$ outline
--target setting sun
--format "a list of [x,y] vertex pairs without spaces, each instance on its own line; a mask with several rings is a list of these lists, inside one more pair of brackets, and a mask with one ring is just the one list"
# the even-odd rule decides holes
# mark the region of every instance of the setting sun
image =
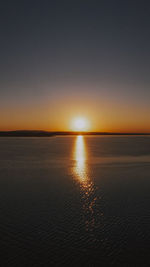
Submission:
[[75,118],[72,122],[72,128],[71,126],[72,130],[77,131],[87,131],[89,128],[89,121],[87,119],[79,117],[80,118]]

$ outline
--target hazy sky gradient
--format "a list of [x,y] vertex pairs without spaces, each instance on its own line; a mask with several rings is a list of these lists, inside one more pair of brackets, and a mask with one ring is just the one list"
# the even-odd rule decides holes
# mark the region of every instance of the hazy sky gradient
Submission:
[[150,132],[150,15],[150,6],[149,1],[118,1],[112,0],[106,1],[62,1],[36,0],[22,1],[1,1],[0,12],[0,31],[1,35],[0,48],[0,130],[29,129],[58,130],[70,130],[70,120],[77,116],[87,117],[91,122],[91,130],[104,131],[125,131]]

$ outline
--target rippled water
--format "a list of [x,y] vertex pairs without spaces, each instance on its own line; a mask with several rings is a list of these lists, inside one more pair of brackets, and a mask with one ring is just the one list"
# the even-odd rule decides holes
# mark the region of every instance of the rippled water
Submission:
[[99,137],[85,136],[73,136],[69,137],[31,138],[0,138],[0,234],[1,266],[122,266],[150,266],[149,250],[150,244],[150,136],[144,136],[123,136],[111,137],[103,136]]

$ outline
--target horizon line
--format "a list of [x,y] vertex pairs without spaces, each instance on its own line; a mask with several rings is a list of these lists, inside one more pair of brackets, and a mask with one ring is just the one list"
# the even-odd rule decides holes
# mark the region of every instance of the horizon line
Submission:
[[7,131],[0,131],[0,137],[10,136],[15,137],[19,136],[26,137],[39,137],[59,135],[150,135],[150,133],[148,132],[119,132],[95,131],[56,131],[38,130],[11,130]]

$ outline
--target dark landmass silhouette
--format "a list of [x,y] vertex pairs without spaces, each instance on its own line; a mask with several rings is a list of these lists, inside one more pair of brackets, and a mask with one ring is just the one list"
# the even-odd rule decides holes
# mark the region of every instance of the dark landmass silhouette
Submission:
[[122,133],[116,132],[88,132],[80,131],[82,132],[72,131],[52,131],[28,130],[17,130],[15,131],[0,131],[0,137],[49,137],[61,135],[150,135],[150,133],[131,133],[126,132]]

